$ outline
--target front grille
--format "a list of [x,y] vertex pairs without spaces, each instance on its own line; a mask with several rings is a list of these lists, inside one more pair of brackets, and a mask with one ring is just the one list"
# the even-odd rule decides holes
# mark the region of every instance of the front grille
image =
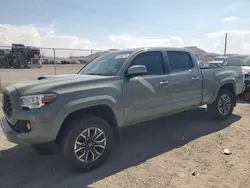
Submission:
[[10,116],[12,115],[12,106],[10,98],[10,95],[4,92],[3,95],[3,107],[2,107],[5,114],[5,115]]

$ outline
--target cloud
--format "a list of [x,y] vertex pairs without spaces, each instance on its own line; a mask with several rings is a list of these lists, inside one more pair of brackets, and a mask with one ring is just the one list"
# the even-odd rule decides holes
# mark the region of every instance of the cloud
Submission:
[[228,22],[233,21],[237,18],[233,16],[229,16],[231,17],[226,17],[221,21],[226,22]]
[[[90,40],[69,35],[56,35],[52,25],[51,25],[47,28],[42,28],[36,27],[33,25],[1,25],[0,23],[0,45],[6,46],[10,46],[13,43],[19,43],[31,46],[35,46],[51,48],[64,48],[85,49],[89,49],[93,48],[93,44]],[[54,51],[50,50],[43,50],[43,53],[45,53],[45,55],[52,55]],[[61,52],[56,52],[63,55],[63,53],[69,54],[75,53],[74,55],[77,53],[73,51],[72,52],[60,51]],[[76,52],[79,54],[83,54],[83,52]]]
[[[0,45],[7,46],[11,46],[12,43],[19,43],[31,46],[36,46],[50,48],[60,48],[83,49],[96,49],[101,50],[113,48],[123,49],[126,48],[147,47],[160,46],[175,46],[177,47],[185,45],[183,41],[180,37],[158,38],[135,37],[128,34],[116,35],[112,35],[107,37],[108,40],[105,45],[101,46],[90,40],[70,35],[60,35],[56,34],[52,24],[47,27],[41,28],[37,27],[33,25],[0,25]],[[69,51],[57,50],[55,55],[62,56],[67,56],[71,55],[74,56],[83,55],[87,55],[90,51],[86,52],[80,51]],[[50,50],[42,50],[42,53],[47,56],[52,56],[54,51]]]
[[121,35],[112,35],[107,38],[110,40],[110,47],[113,48],[129,48],[146,47],[165,46],[172,46],[179,47],[184,45],[184,44],[183,40],[179,37],[160,38],[155,38],[139,37],[135,37],[128,34],[125,34]]
[[[53,24],[42,28],[32,25],[0,25],[0,45],[5,46],[9,46],[13,43],[19,43],[31,46],[47,47],[52,48],[60,48],[83,49],[89,49],[106,50],[112,48],[120,49],[142,47],[164,46],[173,47],[180,47],[194,45],[200,47],[209,52],[223,53],[225,33],[228,33],[228,53],[237,53],[241,54],[245,53],[249,53],[250,45],[250,30],[222,30],[198,36],[200,38],[182,38],[177,36],[154,38],[133,36],[129,34],[111,35],[101,41],[91,41],[87,38],[83,38],[71,35],[64,35],[58,34],[53,27]],[[91,51],[60,50],[56,50],[56,56],[61,57],[88,55]],[[42,53],[47,56],[53,56],[53,50],[42,50]]]
[[216,32],[210,33],[208,33],[207,36],[210,40],[212,45],[212,49],[216,52],[220,51],[221,52],[224,47],[225,37],[225,33],[228,33],[227,52],[230,53],[249,54],[250,44],[250,30],[221,30]]

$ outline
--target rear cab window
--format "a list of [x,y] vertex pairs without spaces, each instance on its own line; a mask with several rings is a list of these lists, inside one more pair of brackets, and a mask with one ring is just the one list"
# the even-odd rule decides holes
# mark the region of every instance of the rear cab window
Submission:
[[172,73],[176,72],[180,72],[189,70],[194,68],[194,65],[191,57],[189,53],[184,51],[166,51],[167,55],[169,64],[170,70]]

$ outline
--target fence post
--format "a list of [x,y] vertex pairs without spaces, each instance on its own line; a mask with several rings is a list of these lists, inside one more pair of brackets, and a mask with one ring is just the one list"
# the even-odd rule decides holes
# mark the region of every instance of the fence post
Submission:
[[55,48],[53,49],[54,55],[54,73],[56,76],[56,63],[55,52]]
[[3,89],[2,86],[1,74],[0,77],[0,91],[1,93]]
[[93,54],[93,50],[91,50],[91,54]]

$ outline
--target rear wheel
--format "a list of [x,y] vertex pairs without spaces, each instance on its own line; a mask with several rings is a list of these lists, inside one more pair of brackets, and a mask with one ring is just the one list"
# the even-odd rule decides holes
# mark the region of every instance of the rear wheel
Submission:
[[87,171],[96,168],[104,163],[109,157],[113,148],[114,142],[114,135],[110,125],[103,119],[98,117],[87,117],[76,121],[72,121],[68,123],[66,131],[62,139],[61,144],[61,148],[65,159],[69,163],[73,170],[80,171]]
[[221,89],[218,94],[216,100],[211,104],[207,105],[208,111],[217,119],[228,119],[231,115],[233,111],[234,105],[234,96],[231,91],[230,91],[226,89]]

